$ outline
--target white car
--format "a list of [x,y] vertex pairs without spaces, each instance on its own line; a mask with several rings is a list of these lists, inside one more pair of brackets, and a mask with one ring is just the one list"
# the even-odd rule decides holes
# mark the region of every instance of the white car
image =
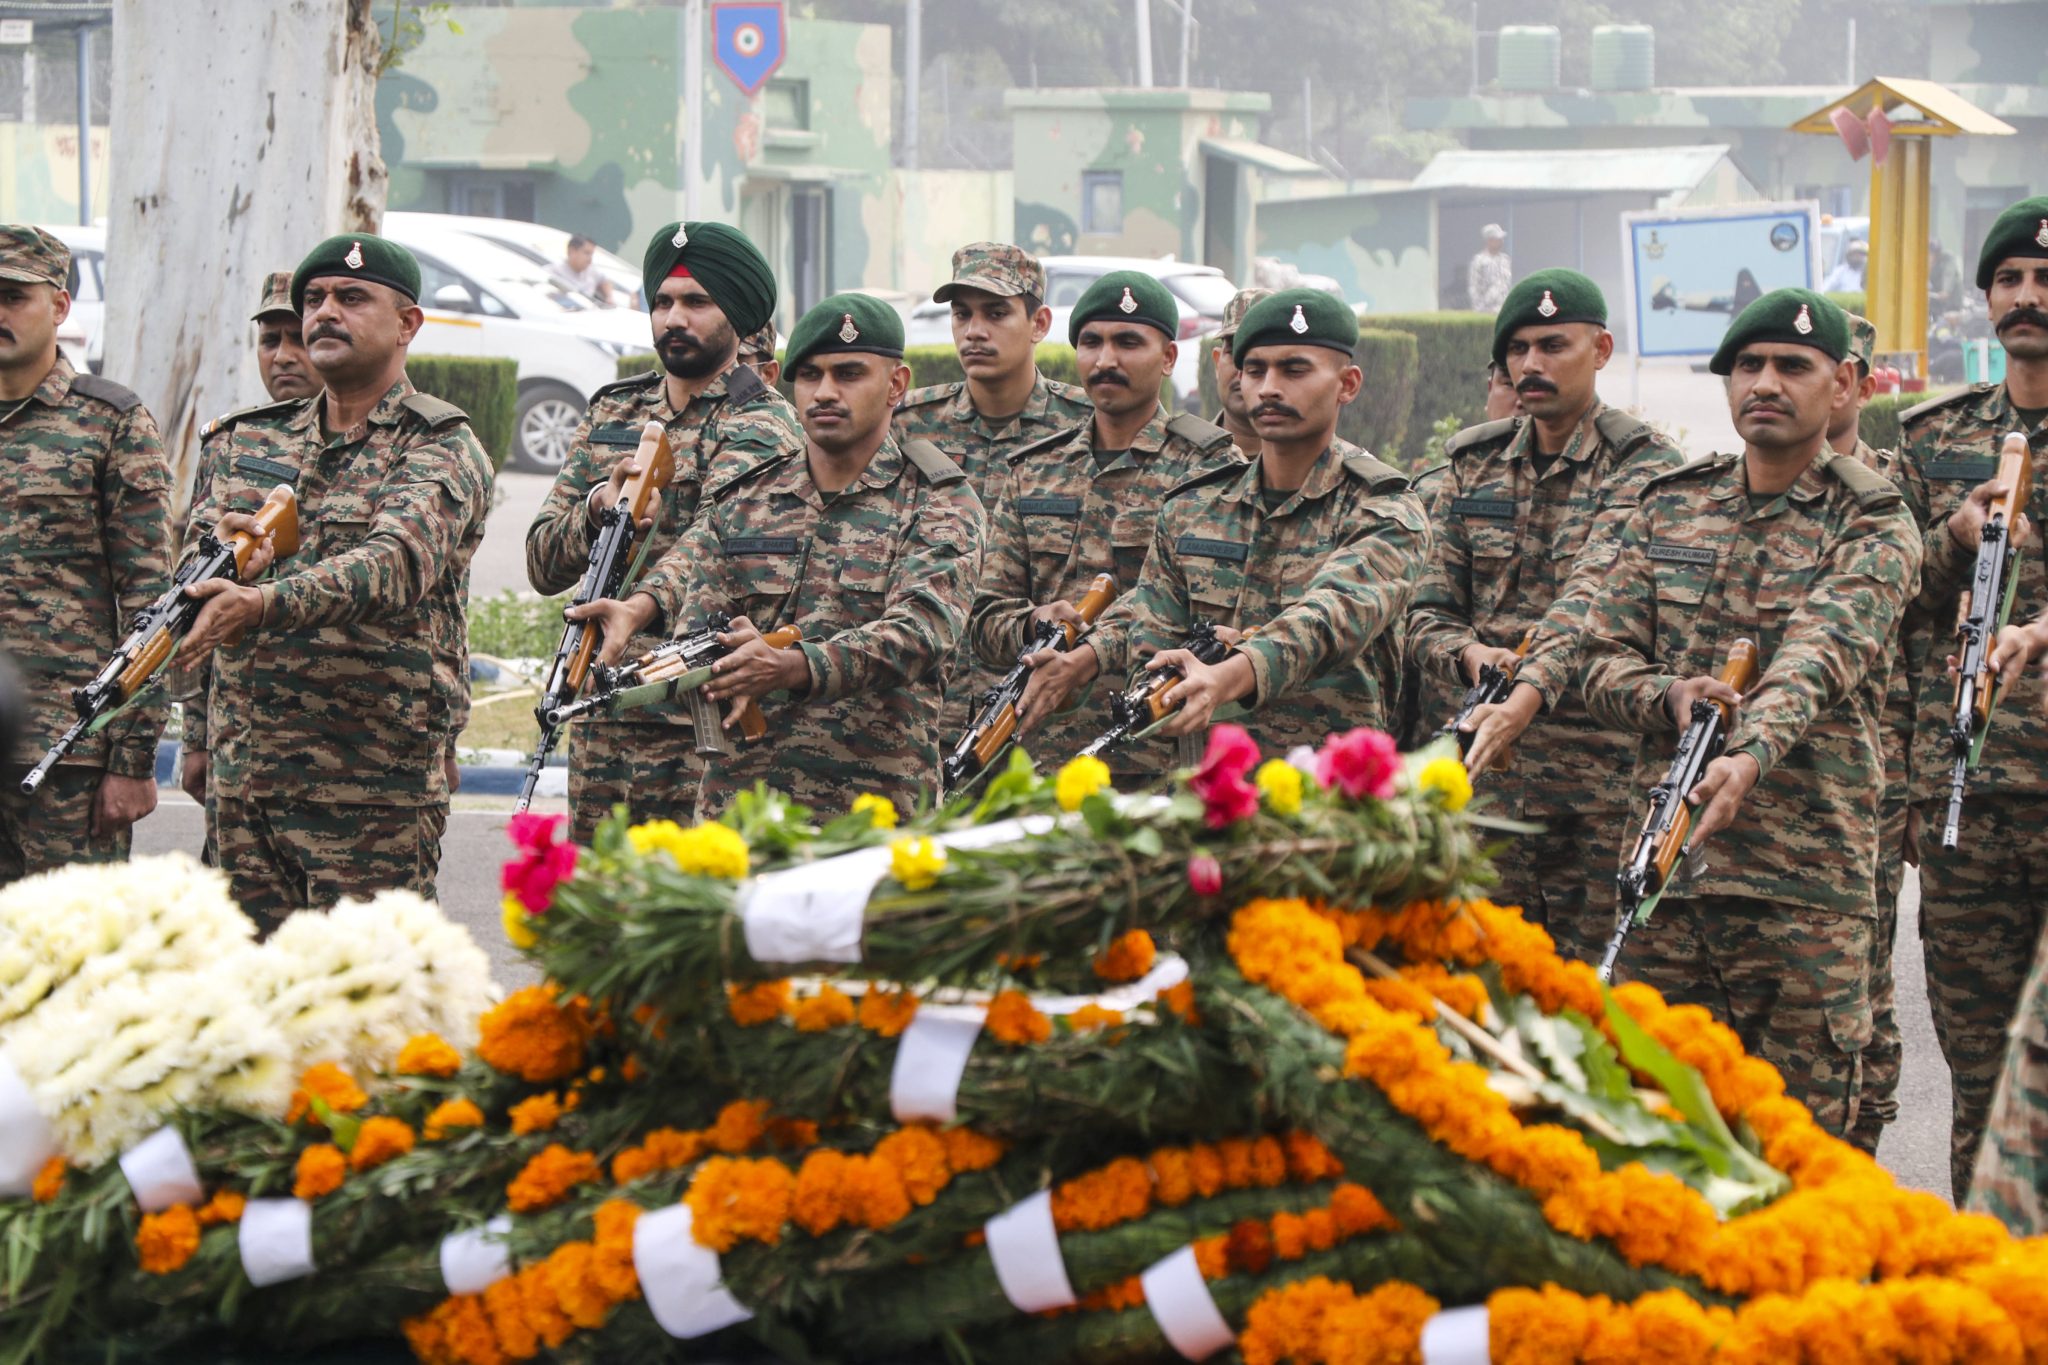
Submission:
[[595,308],[549,283],[544,270],[523,256],[468,233],[431,222],[432,215],[391,215],[386,234],[414,254],[421,268],[421,303],[427,322],[411,347],[414,353],[505,357],[519,362],[513,465],[526,470],[552,474],[565,462],[573,434],[595,389],[615,380],[619,358],[651,350],[648,316],[636,310]]
[[73,257],[72,304],[68,318],[58,331],[59,348],[77,372],[99,372],[103,360],[105,305],[104,269],[107,229],[102,225],[46,225],[42,228],[70,248]]
[[[544,275],[557,262],[564,260],[572,233],[546,225],[519,220],[469,215],[409,212],[386,213],[384,232],[395,236],[407,230],[426,231],[448,228],[477,236],[512,251],[540,267]],[[601,247],[594,248],[593,265],[613,285],[614,307],[645,309],[640,299],[642,273],[627,260]]]
[[[1096,279],[1109,272],[1130,269],[1152,274],[1168,287],[1179,309],[1178,339],[1182,346],[1172,373],[1175,392],[1185,406],[1199,398],[1200,346],[1190,344],[1220,326],[1222,313],[1238,289],[1219,268],[1164,259],[1105,257],[1052,256],[1040,258],[1047,275],[1047,303],[1054,316],[1047,340],[1065,344],[1073,305]],[[949,305],[927,300],[912,310],[905,337],[907,345],[950,345],[952,341]]]

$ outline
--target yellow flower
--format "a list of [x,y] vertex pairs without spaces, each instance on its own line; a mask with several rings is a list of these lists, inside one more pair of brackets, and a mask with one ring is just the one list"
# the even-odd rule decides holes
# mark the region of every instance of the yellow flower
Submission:
[[629,827],[626,838],[636,854],[646,857],[657,851],[671,850],[683,839],[683,830],[674,820],[660,819]]
[[1431,760],[1423,766],[1417,778],[1418,787],[1423,791],[1438,791],[1446,809],[1455,812],[1463,809],[1472,795],[1470,780],[1463,763],[1455,757],[1445,756]]
[[728,826],[716,823],[700,824],[685,831],[672,820],[661,819],[632,827],[627,832],[628,843],[642,856],[665,851],[682,873],[733,880],[743,878],[751,866],[745,839]]
[[890,846],[891,874],[907,891],[921,891],[933,885],[946,865],[946,853],[930,837],[896,839]]
[[850,813],[870,812],[873,827],[877,829],[891,829],[897,826],[899,818],[893,802],[885,796],[870,793],[857,796],[850,807]]
[[507,939],[514,947],[523,951],[532,947],[538,942],[538,936],[529,925],[530,917],[521,901],[513,893],[503,896],[501,907],[502,926]]
[[1110,786],[1111,776],[1109,769],[1101,760],[1089,755],[1081,755],[1067,762],[1056,774],[1055,791],[1057,802],[1063,811],[1074,812],[1087,797]]
[[1281,757],[1265,761],[1254,774],[1255,783],[1272,813],[1283,816],[1294,816],[1301,810],[1303,790],[1303,775],[1299,769]]

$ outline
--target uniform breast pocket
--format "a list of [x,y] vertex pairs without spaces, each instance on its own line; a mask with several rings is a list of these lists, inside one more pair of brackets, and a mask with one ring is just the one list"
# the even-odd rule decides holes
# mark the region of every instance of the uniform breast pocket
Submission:
[[375,507],[369,498],[355,493],[331,494],[322,500],[318,512],[320,558],[326,558],[358,548],[369,538]]
[[1814,558],[1798,557],[1775,562],[1763,568],[1759,577],[1756,608],[1766,622],[1781,621],[1807,600],[1818,565]]
[[1188,586],[1192,616],[1221,625],[1237,625],[1236,615],[1243,588],[1243,574],[1239,565],[1225,561],[1194,559],[1185,563],[1185,576]]
[[786,624],[790,600],[796,587],[799,563],[796,550],[766,552],[736,551],[728,544],[728,577],[736,587],[739,598],[733,614],[744,615],[764,630],[775,624]]
[[1134,588],[1141,574],[1153,540],[1156,513],[1131,511],[1117,516],[1111,525],[1110,540],[1114,571],[1120,594]]
[[847,625],[864,624],[878,619],[884,612],[893,574],[893,565],[885,560],[862,557],[848,560],[838,565],[835,577],[840,608]]
[[1690,566],[1659,564],[1654,582],[1657,645],[1659,658],[1667,662],[1678,660],[1685,652],[1701,612],[1708,582],[1697,569]]
[[1017,504],[1028,550],[1034,586],[1054,582],[1062,573],[1069,560],[1079,528],[1079,499],[1023,498]]
[[29,559],[70,557],[98,547],[96,492],[89,463],[79,462],[53,466],[33,466],[19,471],[14,482],[21,501],[10,526],[0,533],[17,554]]

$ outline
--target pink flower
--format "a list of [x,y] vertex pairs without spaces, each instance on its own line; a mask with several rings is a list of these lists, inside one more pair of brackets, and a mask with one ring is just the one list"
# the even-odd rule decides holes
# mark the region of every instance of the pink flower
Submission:
[[1206,854],[1199,854],[1190,858],[1187,864],[1187,876],[1190,888],[1197,896],[1213,896],[1220,892],[1223,884],[1222,871],[1218,862],[1214,857]]
[[1258,807],[1258,792],[1245,778],[1259,762],[1259,752],[1255,743],[1241,727],[1225,724],[1212,728],[1202,762],[1190,778],[1190,787],[1205,803],[1205,823],[1212,829],[1222,829],[1255,813]]
[[1341,789],[1346,796],[1356,799],[1367,796],[1385,800],[1394,794],[1396,777],[1400,770],[1400,758],[1396,742],[1384,732],[1362,727],[1329,737],[1317,757],[1317,780],[1323,787]]
[[554,842],[554,837],[567,821],[563,815],[518,814],[512,817],[507,831],[521,850],[521,856],[505,863],[501,875],[501,891],[517,898],[530,914],[540,914],[549,908],[555,887],[573,873],[577,859],[577,848],[569,842]]

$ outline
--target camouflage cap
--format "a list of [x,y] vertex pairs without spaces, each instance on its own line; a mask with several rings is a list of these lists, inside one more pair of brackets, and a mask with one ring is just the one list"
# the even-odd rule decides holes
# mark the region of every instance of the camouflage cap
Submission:
[[1004,243],[978,242],[962,246],[952,257],[952,278],[934,291],[932,298],[934,302],[947,302],[959,289],[975,289],[1001,297],[1031,296],[1042,301],[1047,291],[1044,269],[1037,259],[1022,247]]
[[773,359],[776,353],[778,336],[776,327],[772,321],[741,339],[738,348],[740,359],[756,358],[764,360]]
[[295,318],[299,315],[293,305],[291,288],[292,276],[291,272],[271,272],[265,277],[259,307],[250,317],[258,321],[271,314],[286,314]]
[[1850,342],[1848,358],[1859,363],[1863,374],[1868,375],[1873,368],[1873,361],[1877,340],[1877,330],[1874,324],[1860,315],[1844,312],[1850,329]]
[[59,289],[66,289],[71,265],[71,252],[65,244],[40,228],[23,225],[0,225],[0,278],[19,282],[47,284]]
[[1233,338],[1244,316],[1253,305],[1270,296],[1274,290],[1254,287],[1239,290],[1227,304],[1222,316],[1221,325],[1214,335],[1218,341],[1227,341]]

